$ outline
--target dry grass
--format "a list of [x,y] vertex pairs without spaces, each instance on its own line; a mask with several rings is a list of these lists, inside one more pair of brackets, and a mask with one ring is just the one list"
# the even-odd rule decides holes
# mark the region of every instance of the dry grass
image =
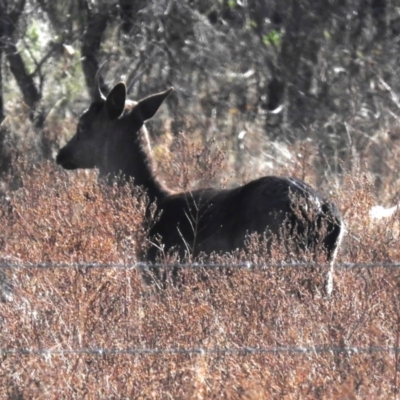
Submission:
[[[145,284],[138,270],[131,268],[78,268],[75,263],[136,263],[146,245],[145,197],[136,189],[100,186],[94,173],[64,173],[50,164],[43,164],[35,168],[19,167],[23,185],[18,191],[9,192],[1,207],[0,257],[15,266],[1,271],[0,349],[62,350],[93,349],[237,349],[248,347],[273,349],[279,347],[344,347],[399,346],[400,326],[400,270],[380,267],[374,268],[335,269],[335,289],[331,297],[326,297],[320,289],[328,267],[278,267],[247,269],[229,269],[229,273],[201,267],[181,270],[182,285],[169,287],[161,292]],[[30,399],[195,398],[264,399],[274,398],[379,399],[396,398],[400,386],[397,354],[389,352],[308,352],[244,353],[206,351],[202,353],[80,354],[0,354],[0,399]],[[343,211],[348,231],[339,261],[370,263],[396,262],[400,259],[398,234],[399,214],[383,222],[371,222],[368,216],[369,207],[375,203],[373,174],[366,168],[354,168],[339,185],[324,186]],[[218,177],[216,171],[225,169],[220,151],[199,153],[197,148],[190,147],[169,160],[170,181],[176,188]],[[299,156],[285,172],[304,178],[315,186],[320,179],[312,174],[312,166]],[[250,259],[263,263],[269,260],[254,243],[248,249]],[[394,199],[400,187],[397,179],[390,177],[391,186],[381,182],[388,191],[386,199]],[[39,262],[71,264],[61,268],[37,268]],[[173,173],[180,170],[191,176],[184,181],[174,180]],[[225,264],[243,260],[243,254],[222,258]],[[301,143],[297,148],[307,152],[307,144]],[[189,168],[191,157],[199,161]]]
[[[381,268],[371,271],[362,270],[337,271],[335,294],[329,299],[312,293],[303,282],[318,278],[323,270],[306,268],[300,270],[274,268],[254,271],[242,270],[232,272],[229,277],[210,270],[208,282],[198,279],[196,271],[185,270],[185,284],[180,290],[172,287],[161,293],[152,293],[144,287],[136,270],[109,269],[81,270],[70,268],[60,270],[26,269],[12,269],[13,300],[1,304],[2,330],[1,347],[61,350],[88,348],[126,349],[205,348],[239,348],[247,346],[257,348],[331,346],[395,346],[399,329],[398,287],[399,272]],[[229,398],[269,398],[274,397],[297,398],[388,398],[395,391],[396,364],[395,353],[296,353],[259,354],[139,354],[101,355],[97,354],[35,355],[14,355],[2,356],[1,398],[19,393],[22,398],[164,398],[168,394],[173,398],[216,398],[224,395]]]
[[145,241],[146,230],[144,222],[144,210],[147,203],[146,198],[139,190],[128,187],[108,187],[97,183],[95,174],[82,171],[75,174],[67,174],[48,163],[36,168],[30,167],[30,172],[25,166],[21,167],[22,187],[11,194],[2,210],[4,228],[0,236],[3,244],[1,252],[6,256],[23,263],[30,262],[92,262],[97,260],[103,262],[136,262],[137,252],[141,251]]

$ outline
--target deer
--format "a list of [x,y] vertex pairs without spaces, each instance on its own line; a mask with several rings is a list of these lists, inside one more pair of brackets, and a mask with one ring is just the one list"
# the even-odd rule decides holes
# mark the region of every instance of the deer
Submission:
[[[144,123],[153,117],[161,105],[174,89],[170,88],[162,92],[153,94],[136,102],[128,99],[125,82],[118,82],[105,97],[98,86],[97,94],[86,111],[80,116],[75,135],[58,151],[56,163],[66,170],[97,168],[101,177],[112,180],[118,176],[127,181],[132,179],[147,192],[149,202],[156,205],[158,217],[149,231],[148,238],[152,244],[144,255],[145,261],[154,262],[165,252],[176,251],[181,257],[215,253],[222,254],[244,248],[249,234],[263,235],[267,238],[275,237],[281,241],[294,243],[299,252],[306,251],[317,252],[322,250],[324,259],[333,265],[342,239],[344,229],[341,213],[334,203],[328,200],[303,181],[293,177],[265,176],[231,189],[202,188],[191,191],[176,192],[161,184],[154,171],[149,134]],[[158,238],[157,245],[154,238]]]

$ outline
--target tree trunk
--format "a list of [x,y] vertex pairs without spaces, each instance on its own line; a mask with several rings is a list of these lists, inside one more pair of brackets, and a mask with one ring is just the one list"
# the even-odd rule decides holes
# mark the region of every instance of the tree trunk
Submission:
[[7,10],[3,9],[1,22],[2,22],[1,30],[2,34],[1,41],[1,49],[4,53],[7,59],[11,71],[21,91],[24,101],[30,110],[29,116],[35,127],[41,129],[44,121],[43,111],[38,108],[41,98],[41,94],[37,89],[32,75],[28,73],[27,69],[14,41],[14,35],[20,16],[25,8],[25,0],[20,0],[11,12],[7,13]]
[[[96,12],[88,7],[86,3],[81,3],[81,11],[86,12],[87,16],[85,31],[82,40],[82,46],[81,50],[82,56],[82,66],[87,86],[90,96],[92,99],[96,98],[96,92],[98,89],[96,86],[95,77],[99,68],[98,57],[98,52],[100,48],[102,37],[111,16],[107,10],[98,12]],[[102,91],[106,91],[107,89],[103,79],[100,75],[100,87]]]

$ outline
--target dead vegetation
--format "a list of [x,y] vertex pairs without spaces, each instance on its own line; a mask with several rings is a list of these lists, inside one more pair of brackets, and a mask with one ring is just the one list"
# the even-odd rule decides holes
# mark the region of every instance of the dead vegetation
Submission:
[[[331,299],[311,295],[303,281],[319,277],[322,270],[277,268],[233,271],[228,278],[215,270],[209,271],[209,281],[199,280],[195,271],[185,270],[185,286],[179,289],[171,287],[161,294],[143,294],[143,287],[136,271],[108,268],[95,270],[22,268],[13,270],[14,300],[1,305],[3,323],[1,347],[59,350],[90,349],[206,349],[199,353],[173,352],[169,353],[75,354],[10,355],[2,357],[1,398],[15,398],[17,392],[23,398],[164,398],[169,395],[173,398],[387,398],[396,391],[396,354],[384,352],[360,353],[349,351],[335,353],[335,348],[348,347],[396,346],[398,333],[398,286],[399,272],[381,268],[371,271],[363,269],[339,270],[336,277],[336,291]],[[264,349],[309,347],[332,347],[334,351],[316,352],[287,351],[262,353],[234,352],[244,347]]]
[[[346,174],[340,185],[324,186],[344,214],[348,230],[338,262],[375,263],[376,267],[336,268],[334,293],[326,298],[322,289],[328,266],[262,266],[280,260],[279,247],[269,257],[258,240],[250,240],[247,252],[207,260],[225,265],[220,268],[201,266],[181,269],[179,284],[169,286],[161,292],[145,284],[139,270],[131,267],[140,257],[148,227],[144,218],[146,199],[139,189],[101,186],[94,173],[67,173],[46,162],[37,166],[19,165],[20,189],[8,192],[3,200],[0,256],[6,268],[2,268],[0,314],[2,329],[0,348],[17,352],[0,355],[0,397],[5,399],[46,398],[209,398],[250,399],[273,398],[395,398],[399,389],[397,352],[382,350],[399,346],[399,294],[400,270],[378,265],[399,261],[398,213],[382,222],[369,220],[369,208],[377,202],[371,173],[360,168]],[[226,168],[220,150],[208,151],[181,139],[178,153],[169,155],[170,184],[178,186],[216,177],[219,169]],[[303,167],[287,172],[305,178],[314,185],[317,180],[305,162]],[[233,268],[233,264],[247,260],[258,264],[255,268]],[[164,268],[171,277],[174,258]],[[186,177],[176,179],[180,163]],[[23,349],[42,352],[38,354],[17,353]],[[387,197],[394,196],[399,187],[393,186]],[[83,268],[76,263],[92,263]],[[108,353],[100,353],[96,349],[107,349]],[[344,348],[359,348],[358,353]],[[367,351],[377,346],[381,350]],[[260,349],[252,352],[245,348]]]
[[[399,211],[386,218],[370,219],[372,206],[393,207],[400,203],[400,143],[398,51],[399,19],[395,1],[336,2],[222,1],[141,1],[77,2],[0,2],[4,30],[0,122],[0,171],[10,171],[10,178],[0,180],[0,399],[219,399],[395,399],[399,397],[400,297],[400,270],[387,264],[400,262]],[[122,79],[132,81],[131,98],[174,85],[176,96],[149,125],[158,176],[171,188],[181,191],[205,186],[232,187],[264,175],[289,175],[302,179],[331,198],[343,213],[347,231],[337,262],[358,264],[352,268],[335,267],[333,294],[327,298],[323,290],[328,267],[279,265],[283,255],[277,244],[268,255],[261,239],[250,237],[245,252],[199,259],[195,268],[180,268],[178,282],[161,291],[144,283],[142,273],[133,267],[147,245],[148,221],[144,220],[145,196],[135,189],[100,186],[94,173],[65,173],[49,161],[76,129],[76,118],[87,103],[86,88],[95,77],[94,55],[99,65],[108,60],[106,85]],[[175,258],[168,257],[164,268],[172,284]],[[32,87],[37,89],[40,101],[26,101]],[[233,268],[238,263],[256,262],[256,268]],[[94,27],[100,48],[89,44]],[[100,26],[95,20],[110,22],[105,33]],[[26,68],[12,68],[12,62],[19,59]],[[208,269],[202,262],[223,265]],[[9,150],[19,156],[13,163]]]

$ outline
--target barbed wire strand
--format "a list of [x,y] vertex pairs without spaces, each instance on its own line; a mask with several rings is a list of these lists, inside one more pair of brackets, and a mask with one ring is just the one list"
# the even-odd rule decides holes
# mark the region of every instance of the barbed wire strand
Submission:
[[[203,268],[207,269],[222,268],[245,269],[258,269],[281,268],[319,267],[322,268],[331,268],[331,264],[306,263],[304,262],[286,263],[257,264],[248,262],[242,263],[226,264],[208,263],[210,264],[194,263],[172,264],[154,263],[156,264],[142,262],[136,263],[83,263],[26,263],[4,262],[0,262],[0,269],[25,269],[29,268],[46,269],[65,269],[69,268],[80,269],[107,269],[105,268],[147,270],[153,268],[173,268],[178,267],[184,269],[194,269]],[[400,269],[400,263],[338,263],[333,266],[337,269],[372,269],[376,268],[395,269]]]
[[347,346],[349,347],[329,346],[314,346],[312,347],[286,347],[264,348],[245,347],[233,348],[191,348],[187,349],[181,348],[161,348],[157,349],[139,348],[114,349],[100,348],[62,349],[26,349],[20,348],[0,349],[0,355],[31,355],[36,356],[67,355],[97,355],[101,356],[110,355],[149,355],[172,354],[235,354],[239,355],[260,354],[280,354],[284,353],[301,354],[316,354],[327,353],[336,354],[345,353],[349,355],[383,353],[400,353],[400,347],[375,346],[367,347]]

